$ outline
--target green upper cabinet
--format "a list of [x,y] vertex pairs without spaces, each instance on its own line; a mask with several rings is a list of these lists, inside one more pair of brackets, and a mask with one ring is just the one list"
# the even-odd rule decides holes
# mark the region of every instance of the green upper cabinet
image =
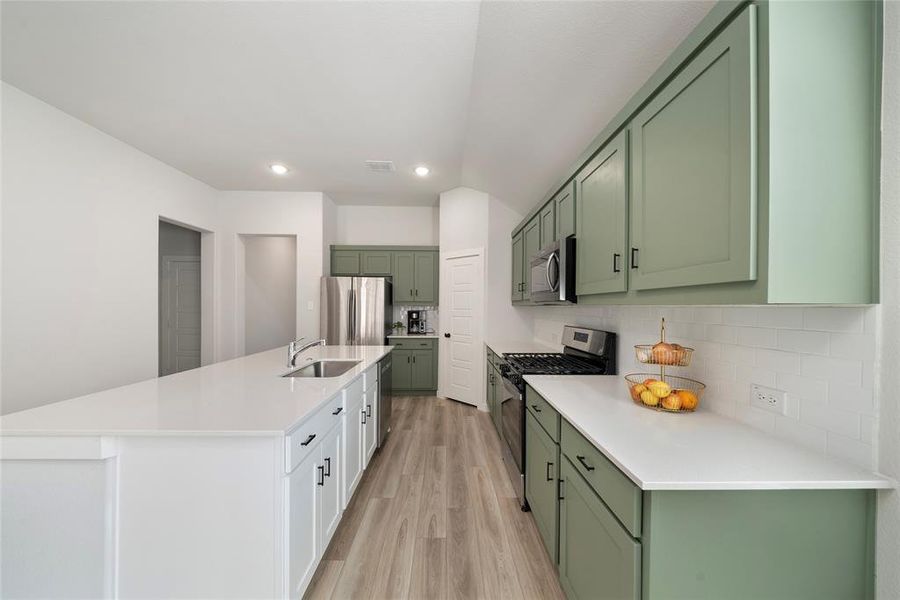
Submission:
[[540,215],[536,215],[526,226],[523,231],[523,271],[522,300],[531,300],[531,276],[530,261],[541,248],[541,242]]
[[540,247],[542,248],[548,245],[557,239],[556,234],[556,204],[551,200],[542,208],[539,215],[540,223]]
[[512,238],[512,256],[511,265],[512,271],[511,284],[511,300],[515,302],[523,300],[524,272],[524,240],[523,233],[519,232]]
[[392,260],[393,254],[389,251],[368,250],[360,252],[361,274],[371,276],[389,276],[393,274],[392,265]]
[[359,275],[361,271],[361,261],[360,252],[355,250],[333,250],[331,260],[331,274],[336,276],[347,275]]
[[750,6],[705,47],[698,55],[635,116],[631,124],[631,288],[637,290],[755,280],[757,264],[756,123],[756,41],[755,7]]
[[563,188],[552,200],[555,206],[556,236],[556,240],[562,240],[567,237],[576,233],[576,211],[575,188],[575,183],[573,180]]
[[627,134],[623,131],[606,146],[575,177],[577,205],[576,266],[576,296],[626,291],[626,252],[627,210],[628,200],[626,166],[627,160]]
[[394,302],[413,302],[415,297],[414,295],[415,287],[415,252],[394,252],[393,259],[394,263],[393,282],[393,298]]
[[414,258],[415,274],[413,284],[414,300],[419,303],[433,304],[438,302],[438,271],[437,259],[438,257],[436,252],[414,252]]

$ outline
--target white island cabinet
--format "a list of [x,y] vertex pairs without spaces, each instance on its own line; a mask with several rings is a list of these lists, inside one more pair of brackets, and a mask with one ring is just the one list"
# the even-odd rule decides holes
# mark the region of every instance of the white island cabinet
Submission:
[[283,350],[275,350],[0,417],[2,476],[0,483],[0,525],[2,529],[0,597],[185,598],[297,598],[303,594],[335,530],[376,444],[367,435],[366,424],[377,419],[378,362],[392,350],[388,346],[314,348],[300,356],[300,364],[321,358],[360,361],[343,375],[331,378],[287,378]]

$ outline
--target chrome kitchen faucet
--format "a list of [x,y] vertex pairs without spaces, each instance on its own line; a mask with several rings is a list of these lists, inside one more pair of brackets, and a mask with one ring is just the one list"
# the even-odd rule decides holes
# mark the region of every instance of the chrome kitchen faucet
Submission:
[[296,358],[302,352],[310,348],[318,345],[325,346],[326,344],[326,339],[321,339],[307,343],[298,348],[298,344],[305,338],[299,338],[299,339],[291,342],[288,347],[288,354],[289,356],[287,364],[288,367],[294,367]]

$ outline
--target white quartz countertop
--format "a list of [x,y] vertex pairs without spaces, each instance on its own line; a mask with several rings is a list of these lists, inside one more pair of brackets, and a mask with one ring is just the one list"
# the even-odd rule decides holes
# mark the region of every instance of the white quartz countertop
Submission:
[[399,335],[401,334],[391,335],[386,336],[390,339],[391,338],[430,338],[434,339],[439,337],[439,335],[435,333],[428,333],[426,334],[407,334]]
[[557,353],[561,352],[561,347],[549,345],[532,339],[524,340],[491,339],[486,341],[486,345],[495,353],[500,355],[508,353]]
[[318,358],[361,360],[359,364],[342,375],[334,378],[282,378],[283,374],[293,370],[286,367],[287,351],[281,348],[137,383],[6,415],[0,416],[0,435],[280,435],[292,429],[314,413],[322,405],[392,350],[391,346],[330,346],[311,348],[297,357],[297,366]]
[[870,489],[895,487],[893,481],[863,469],[794,445],[703,408],[688,414],[663,413],[636,406],[630,398],[621,376],[526,375],[525,380],[567,420],[635,483],[644,490],[735,490],[758,489]]

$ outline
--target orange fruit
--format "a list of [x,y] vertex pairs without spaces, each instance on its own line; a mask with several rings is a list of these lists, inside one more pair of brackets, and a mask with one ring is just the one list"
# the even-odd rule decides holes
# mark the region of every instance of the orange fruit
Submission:
[[643,385],[649,387],[649,385],[658,381],[658,380],[652,378],[648,378],[643,381]]
[[682,409],[683,401],[680,393],[676,392],[666,397],[661,400],[662,407],[666,409],[675,411]]
[[697,407],[699,400],[695,393],[689,390],[678,390],[677,392],[681,399],[682,404],[681,408],[685,410],[693,410]]

